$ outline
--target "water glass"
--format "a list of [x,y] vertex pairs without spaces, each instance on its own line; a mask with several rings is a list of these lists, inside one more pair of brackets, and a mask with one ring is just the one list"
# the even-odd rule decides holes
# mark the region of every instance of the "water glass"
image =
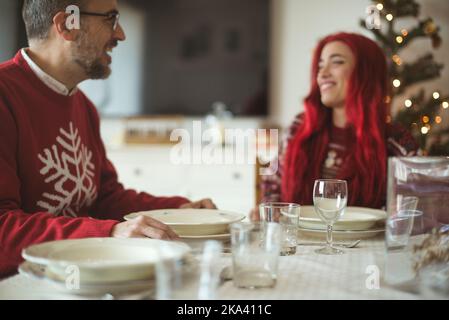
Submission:
[[300,210],[300,205],[295,203],[290,203],[271,202],[260,204],[259,208],[261,220],[265,222],[271,222],[280,223],[282,230],[281,255],[286,256],[295,254],[297,249],[297,239]]
[[423,212],[418,210],[402,210],[397,213],[397,215],[388,217],[386,225],[386,244],[388,249],[399,249],[403,248],[408,245],[410,238],[411,234],[421,234],[424,227],[423,224]]
[[222,251],[222,243],[210,240],[205,242],[200,255],[196,257],[192,256],[188,256],[181,260],[177,260],[164,258],[164,251],[162,247],[160,251],[161,258],[156,265],[156,299],[161,300],[209,300],[216,299],[216,295],[219,282],[219,275],[222,267],[219,263],[219,259]]
[[274,287],[276,283],[278,268],[278,263],[281,246],[281,236],[282,232],[280,224],[274,223],[257,222],[249,223],[243,222],[232,224],[231,227],[232,253],[234,280],[233,278],[234,286],[241,288],[255,289],[258,288]]

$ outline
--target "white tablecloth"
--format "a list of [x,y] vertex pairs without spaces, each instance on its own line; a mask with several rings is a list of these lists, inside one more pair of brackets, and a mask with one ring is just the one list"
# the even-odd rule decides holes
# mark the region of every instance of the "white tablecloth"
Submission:
[[[262,289],[252,290],[234,288],[232,281],[226,282],[219,288],[217,298],[225,300],[246,300],[250,299],[259,300],[286,300],[309,299],[423,299],[419,295],[399,290],[387,285],[381,280],[379,288],[367,285],[367,280],[375,269],[379,267],[381,279],[384,266],[384,256],[385,252],[383,239],[374,239],[370,240],[363,240],[359,247],[352,249],[345,249],[346,254],[333,256],[319,255],[313,252],[318,247],[306,246],[299,246],[295,256],[280,257],[279,274],[276,287],[272,289]],[[68,297],[55,295],[53,288],[41,280],[31,279],[23,275],[18,275],[0,282],[0,299],[63,299]],[[224,254],[221,262],[224,266],[232,264],[230,254]]]

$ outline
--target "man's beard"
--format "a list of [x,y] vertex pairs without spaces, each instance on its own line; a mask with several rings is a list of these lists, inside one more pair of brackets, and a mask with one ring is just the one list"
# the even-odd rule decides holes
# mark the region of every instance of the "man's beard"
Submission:
[[[76,47],[73,53],[73,61],[81,67],[89,79],[105,79],[109,77],[111,73],[110,67],[102,62],[101,56],[99,57],[97,53],[98,49],[95,44],[89,43],[87,33],[81,31],[79,38],[75,42]],[[103,51],[100,53],[103,54]]]

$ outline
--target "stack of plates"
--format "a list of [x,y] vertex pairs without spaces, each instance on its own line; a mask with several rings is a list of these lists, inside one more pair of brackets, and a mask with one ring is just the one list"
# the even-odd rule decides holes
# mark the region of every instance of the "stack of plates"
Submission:
[[55,241],[31,246],[23,250],[22,255],[26,260],[19,268],[20,273],[42,280],[53,285],[60,292],[81,295],[97,295],[130,293],[154,288],[154,280],[155,264],[161,260],[162,249],[164,259],[184,259],[190,251],[190,247],[183,243],[149,239],[89,238],[84,239]]
[[168,209],[164,210],[158,210],[135,213],[125,216],[126,221],[142,215],[150,217],[160,221],[169,226],[179,235],[181,239],[200,239],[221,240],[225,240],[230,238],[229,228],[231,224],[242,220],[246,218],[247,215],[219,210],[205,209]]
[[[359,239],[373,237],[378,235],[385,231],[385,222],[387,215],[385,211],[375,209],[359,207],[347,207],[340,220],[335,223],[333,229],[333,234],[336,239],[350,239],[355,238]],[[313,206],[302,206],[301,209],[299,223],[300,236],[321,237],[319,238],[325,237],[327,226],[317,215]]]

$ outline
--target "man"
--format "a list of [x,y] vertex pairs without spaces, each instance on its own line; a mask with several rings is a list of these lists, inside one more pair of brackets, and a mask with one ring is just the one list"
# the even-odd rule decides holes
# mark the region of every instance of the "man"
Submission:
[[[167,226],[151,218],[141,218],[127,222],[120,222],[125,214],[145,210],[168,208],[216,208],[208,198],[194,203],[180,197],[157,197],[124,189],[118,181],[115,169],[106,157],[105,149],[100,137],[99,118],[94,106],[76,86],[85,79],[104,79],[110,75],[111,58],[109,54],[119,41],[125,41],[125,34],[120,24],[116,0],[24,0],[23,15],[29,41],[29,48],[19,51],[14,59],[0,65],[0,278],[14,273],[21,261],[21,252],[23,248],[35,243],[63,239],[91,237],[145,237],[167,239],[178,239],[177,235]],[[68,5],[77,5],[80,9],[80,28],[70,28],[70,23],[65,23],[73,17],[65,12]]]

